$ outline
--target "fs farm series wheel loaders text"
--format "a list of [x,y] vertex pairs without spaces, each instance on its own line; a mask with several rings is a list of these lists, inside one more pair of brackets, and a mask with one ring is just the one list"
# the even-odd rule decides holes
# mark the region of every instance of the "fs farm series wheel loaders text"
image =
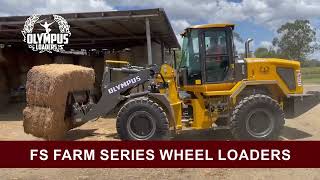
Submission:
[[[285,123],[284,118],[290,119],[303,113],[318,103],[319,97],[317,92],[310,92],[304,95],[301,79],[300,62],[280,59],[252,58],[237,59],[234,51],[233,34],[234,24],[208,24],[195,26],[186,29],[182,35],[183,39],[182,58],[179,66],[176,70],[166,63],[161,66],[140,67],[127,65],[123,65],[117,68],[106,67],[102,84],[102,97],[95,103],[89,91],[69,92],[65,120],[71,121],[73,128],[104,115],[115,109],[118,111],[116,126],[119,137],[124,140],[144,140],[167,139],[169,132],[176,132],[181,130],[185,127],[196,129],[229,129],[234,137],[238,139],[253,139],[260,140],[277,138]],[[129,75],[125,78],[113,83],[111,79],[113,71],[120,71]],[[246,43],[246,58],[249,51],[249,39]],[[139,92],[135,89],[144,89]]]

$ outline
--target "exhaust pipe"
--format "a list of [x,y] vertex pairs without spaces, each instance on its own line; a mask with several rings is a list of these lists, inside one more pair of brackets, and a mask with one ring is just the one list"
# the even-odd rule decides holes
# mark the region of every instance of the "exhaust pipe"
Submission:
[[250,50],[250,44],[253,40],[254,39],[250,38],[246,40],[245,45],[245,58],[249,58]]

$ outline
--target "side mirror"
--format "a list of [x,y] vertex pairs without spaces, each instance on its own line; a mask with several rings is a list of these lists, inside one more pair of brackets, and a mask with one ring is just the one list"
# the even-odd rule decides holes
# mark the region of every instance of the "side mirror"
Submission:
[[184,68],[180,68],[178,74],[179,72],[179,86],[182,86],[187,84],[187,78],[188,72],[187,68],[183,67]]

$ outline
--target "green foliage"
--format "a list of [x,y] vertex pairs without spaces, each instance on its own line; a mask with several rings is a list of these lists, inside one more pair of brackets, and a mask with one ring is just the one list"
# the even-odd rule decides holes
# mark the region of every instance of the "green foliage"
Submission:
[[[304,67],[320,67],[320,61],[313,59],[311,60],[306,60],[301,62],[301,66]],[[319,72],[320,74],[320,71]]]
[[278,35],[278,37],[274,38],[273,41],[273,45],[279,48],[279,53],[287,59],[292,59],[302,61],[306,59],[307,55],[308,55],[314,52],[318,47],[319,46],[315,43],[316,41],[316,32],[311,26],[309,21],[307,20],[296,20],[293,22],[288,22],[280,27],[277,31]]
[[176,66],[178,66],[174,68],[178,68],[180,64],[181,60],[182,54],[181,50],[177,50],[175,51],[176,55]]
[[282,54],[278,51],[275,50],[271,48],[269,49],[262,47],[258,48],[257,48],[254,53],[255,57],[260,58],[285,58],[283,54]]
[[320,84],[320,67],[303,67],[302,69],[301,67],[302,73],[302,77],[303,83],[310,84]]

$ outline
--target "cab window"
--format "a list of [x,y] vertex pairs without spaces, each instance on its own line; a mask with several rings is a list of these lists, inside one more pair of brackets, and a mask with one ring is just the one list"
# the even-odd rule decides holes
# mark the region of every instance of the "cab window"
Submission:
[[182,61],[180,67],[188,68],[187,69],[187,78],[188,84],[195,84],[195,80],[201,80],[201,65],[199,57],[199,40],[198,35],[199,37],[199,31],[197,30],[193,30],[188,36],[183,38],[182,58]]
[[229,56],[228,56],[226,32],[225,30],[209,30],[204,32],[204,37],[205,55],[204,60],[205,58],[205,71],[206,81],[209,82],[217,82],[226,80],[229,64]]

